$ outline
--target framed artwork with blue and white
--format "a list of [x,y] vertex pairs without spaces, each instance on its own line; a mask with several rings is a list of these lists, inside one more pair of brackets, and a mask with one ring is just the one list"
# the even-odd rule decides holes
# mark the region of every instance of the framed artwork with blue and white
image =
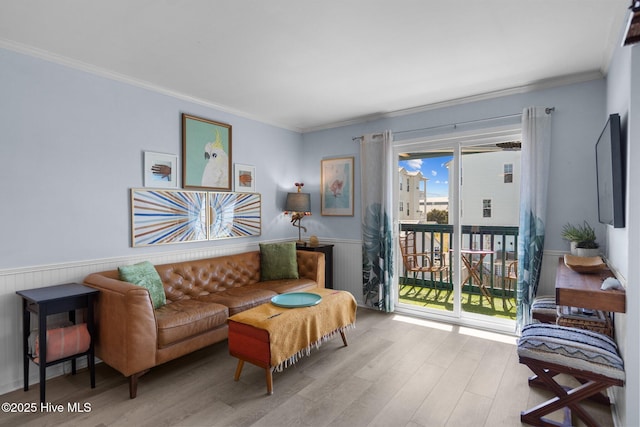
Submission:
[[213,240],[231,238],[257,236],[261,235],[261,195],[257,193],[221,192],[208,192],[209,202],[209,239]]
[[131,218],[132,246],[136,247],[165,244],[184,243],[208,240],[207,203],[207,193],[203,191],[131,189]]
[[232,189],[232,125],[221,123],[182,113],[182,145],[183,155],[182,159],[183,187],[188,188],[229,191]]
[[354,216],[354,157],[346,157],[344,158],[338,158],[321,160],[321,215],[326,216]]

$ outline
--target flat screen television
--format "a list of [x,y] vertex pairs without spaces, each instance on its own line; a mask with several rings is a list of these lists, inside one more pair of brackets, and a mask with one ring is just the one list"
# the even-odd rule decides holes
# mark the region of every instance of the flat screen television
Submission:
[[625,227],[624,208],[625,191],[624,186],[624,152],[621,131],[620,118],[618,114],[611,114],[596,144],[597,189],[599,222],[611,225],[615,228],[621,228]]

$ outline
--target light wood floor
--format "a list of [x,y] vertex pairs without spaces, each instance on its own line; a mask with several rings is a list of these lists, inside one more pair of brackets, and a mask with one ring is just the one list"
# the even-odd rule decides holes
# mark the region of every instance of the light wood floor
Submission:
[[[232,381],[237,361],[229,355],[225,341],[154,369],[140,379],[137,399],[128,399],[128,383],[122,375],[102,363],[97,366],[97,387],[90,390],[87,370],[54,379],[47,382],[47,398],[50,403],[63,405],[64,413],[0,414],[0,426],[356,426],[475,426],[520,426],[519,412],[546,400],[551,395],[527,387],[528,367],[518,364],[514,338],[474,331],[469,329],[367,310],[359,308],[356,329],[347,332],[349,346],[344,348],[339,337],[329,341],[293,366],[274,374],[274,395],[267,396],[264,371],[246,363],[239,382]],[[33,385],[28,392],[19,390],[3,395],[0,401],[17,403],[38,402],[39,385]],[[613,426],[609,409],[593,405],[588,409],[605,426]],[[90,413],[69,413],[67,405],[90,403]]]

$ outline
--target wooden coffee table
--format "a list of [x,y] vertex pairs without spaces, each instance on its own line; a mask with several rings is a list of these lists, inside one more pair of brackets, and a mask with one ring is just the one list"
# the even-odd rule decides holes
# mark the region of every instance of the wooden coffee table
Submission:
[[238,382],[245,361],[265,369],[268,394],[273,394],[273,372],[281,370],[293,364],[301,357],[309,354],[311,349],[340,334],[345,346],[347,346],[345,331],[354,326],[357,306],[355,299],[349,292],[319,288],[308,292],[322,296],[321,302],[315,306],[296,308],[284,308],[268,303],[234,315],[228,319],[229,331],[228,343],[230,354],[239,359],[234,378]]

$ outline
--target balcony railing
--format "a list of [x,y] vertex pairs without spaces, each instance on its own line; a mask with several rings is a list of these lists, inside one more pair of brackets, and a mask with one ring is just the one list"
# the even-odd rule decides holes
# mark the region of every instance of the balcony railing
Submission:
[[[482,285],[487,296],[506,298],[514,298],[516,290],[518,227],[500,226],[471,226],[463,225],[461,242],[463,254],[469,261],[469,265],[478,267],[475,275],[471,275],[463,284],[462,293],[483,295]],[[407,265],[403,264],[401,271],[400,284],[446,290],[453,290],[452,247],[454,229],[452,225],[426,224],[414,224],[404,223],[400,225],[401,237],[408,233],[415,233],[416,252],[431,254],[431,264],[443,266],[436,271],[415,273],[407,272]],[[470,275],[467,267],[462,263],[461,269],[462,281]],[[484,252],[480,269],[478,251]]]

